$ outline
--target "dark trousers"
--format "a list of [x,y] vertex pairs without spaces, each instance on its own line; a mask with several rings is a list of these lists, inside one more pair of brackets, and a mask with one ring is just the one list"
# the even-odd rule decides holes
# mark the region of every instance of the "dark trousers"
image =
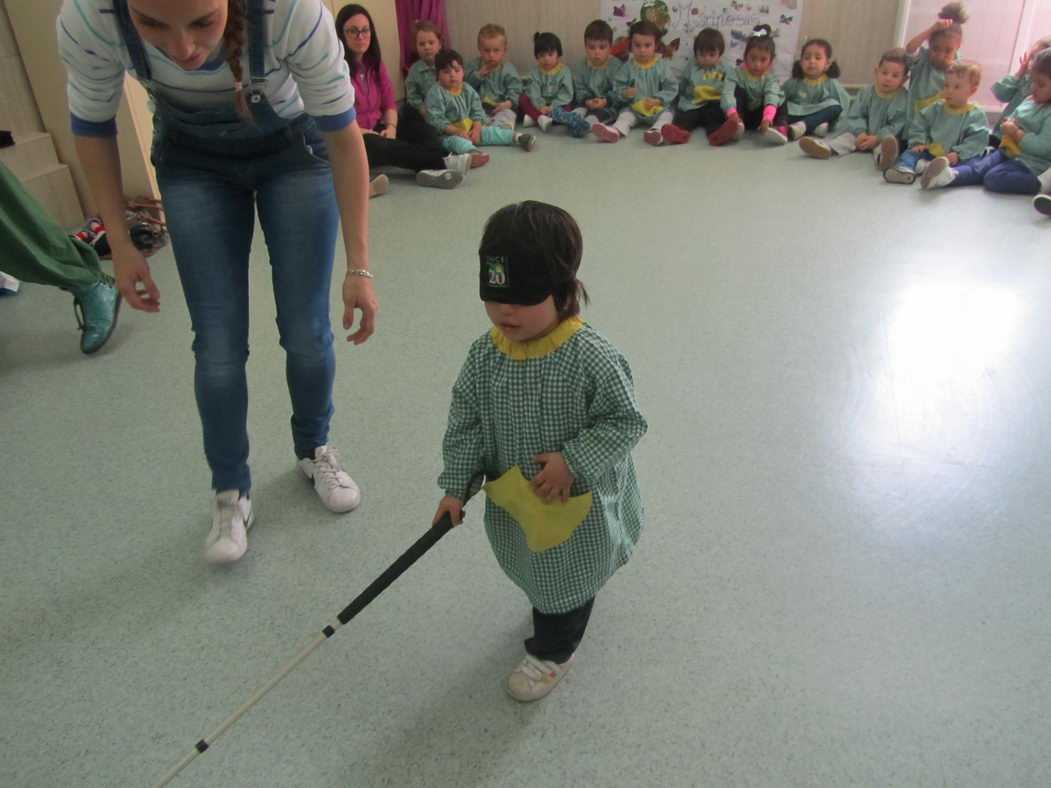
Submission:
[[525,640],[526,651],[534,657],[558,663],[563,663],[568,660],[579,646],[587,626],[594,602],[594,598],[574,610],[560,614],[545,614],[533,607],[534,635]]
[[812,133],[821,123],[827,123],[831,126],[834,121],[839,117],[842,112],[842,108],[838,106],[827,107],[810,114],[801,116],[791,115],[787,115],[787,121],[789,124],[801,121],[805,123],[807,133]]
[[[415,109],[406,107],[400,114],[396,139],[389,139],[378,134],[364,134],[365,147],[370,168],[390,166],[408,169],[416,172],[427,169],[445,169],[444,152],[438,134]],[[382,131],[384,127],[381,123],[376,126],[376,132]]]
[[673,120],[674,125],[686,131],[691,131],[702,126],[709,135],[723,124],[727,118],[722,110],[718,101],[709,101],[697,108],[686,111],[677,110]]
[[954,167],[956,177],[950,186],[961,186],[982,184],[988,191],[1034,195],[1040,193],[1041,185],[1037,176],[1018,160],[1008,157],[1001,148],[987,155],[971,159]]
[[[747,106],[747,101],[745,91],[739,87],[735,91],[735,100],[739,115],[746,129],[757,129],[762,122],[765,105],[760,105],[750,110]],[[778,108],[771,125],[776,126],[785,125],[786,107],[783,105]]]
[[613,106],[608,104],[604,107],[597,109],[591,109],[582,104],[578,106],[583,108],[585,112],[585,117],[590,116],[594,116],[600,123],[607,124],[612,124],[617,118],[619,111]]

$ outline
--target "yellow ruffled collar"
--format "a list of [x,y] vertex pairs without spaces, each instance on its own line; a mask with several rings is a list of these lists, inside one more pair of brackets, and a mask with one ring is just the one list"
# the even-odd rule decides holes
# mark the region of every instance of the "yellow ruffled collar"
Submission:
[[882,99],[891,99],[898,95],[902,89],[900,86],[897,90],[889,93],[882,92],[879,88],[874,86],[874,90],[877,96]]
[[459,89],[453,90],[446,89],[446,92],[454,96],[460,96],[463,92],[463,88],[462,85]]
[[823,74],[818,78],[814,79],[806,78],[803,79],[803,83],[809,86],[813,86],[821,84],[827,81],[828,79],[827,75]]
[[965,114],[976,108],[977,105],[970,103],[961,108],[952,108],[946,102],[944,105],[944,109],[948,114],[958,115]]
[[490,336],[493,342],[502,353],[515,360],[523,360],[540,358],[553,353],[585,325],[583,320],[575,316],[563,321],[550,333],[543,337],[525,342],[517,342],[510,339],[497,327],[493,326],[490,330]]
[[562,69],[564,64],[560,62],[556,66],[549,70],[539,69],[544,73],[548,75],[552,75],[558,73]]
[[643,69],[647,69],[651,68],[656,65],[661,58],[659,56],[655,56],[654,59],[647,64],[640,64],[636,58],[632,57],[632,62],[639,68]]

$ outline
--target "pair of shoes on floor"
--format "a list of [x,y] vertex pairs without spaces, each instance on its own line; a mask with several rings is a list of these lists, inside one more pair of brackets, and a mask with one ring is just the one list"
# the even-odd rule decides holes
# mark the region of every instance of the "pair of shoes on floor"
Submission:
[[575,112],[568,111],[562,108],[557,106],[552,109],[552,117],[554,121],[567,127],[569,136],[581,138],[586,136],[591,129],[591,125],[585,120],[583,116]]
[[384,174],[379,174],[369,182],[369,198],[380,196],[388,193],[390,188],[388,175]]
[[81,351],[85,354],[92,354],[99,350],[109,339],[116,325],[122,298],[114,285],[104,282],[98,282],[72,291],[74,299],[74,310],[78,326],[82,333],[80,344]]
[[527,653],[524,659],[507,678],[504,685],[508,695],[521,702],[530,702],[540,699],[550,692],[570,669],[575,661],[575,654],[562,663],[539,659]]
[[[247,532],[254,522],[254,514],[250,496],[241,494],[237,489],[217,491],[212,508],[212,525],[205,542],[204,559],[211,563],[230,563],[242,557],[247,547]],[[297,466],[301,473],[310,481],[323,505],[331,511],[341,513],[350,511],[360,504],[361,496],[359,488],[347,473],[334,449],[329,444],[315,448],[314,457],[299,460]]]
[[813,137],[803,137],[799,142],[800,149],[807,155],[813,158],[824,160],[830,159],[833,153],[830,147],[825,143]]
[[925,190],[944,187],[949,185],[956,179],[956,172],[951,166],[947,157],[938,157],[929,162],[921,177],[921,188]]
[[743,134],[744,126],[742,122],[735,116],[731,116],[717,129],[709,135],[708,140],[710,145],[715,146],[719,146],[731,141],[739,140]]
[[618,142],[621,136],[618,130],[603,123],[596,123],[590,127],[593,135],[603,142],[612,143]]

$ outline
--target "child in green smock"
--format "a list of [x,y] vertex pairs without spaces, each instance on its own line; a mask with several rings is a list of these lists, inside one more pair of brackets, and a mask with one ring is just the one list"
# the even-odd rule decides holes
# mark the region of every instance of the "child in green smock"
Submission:
[[786,144],[788,137],[785,115],[784,95],[777,77],[772,68],[776,52],[776,46],[770,25],[762,24],[754,28],[746,43],[743,63],[727,72],[721,95],[721,106],[727,117],[727,121],[709,136],[709,144],[718,145],[741,138],[745,129],[756,129],[769,141],[775,144]]
[[783,84],[782,89],[785,95],[789,138],[795,140],[809,133],[825,138],[831,130],[835,129],[840,118],[850,105],[850,96],[838,81],[840,71],[839,66],[832,58],[832,48],[830,43],[823,39],[809,39],[803,47],[800,59],[794,62],[790,79]]
[[[954,61],[960,58],[959,50],[962,42],[962,25],[968,18],[961,3],[953,2],[943,6],[935,23],[919,33],[904,46],[908,53],[908,63],[910,74],[909,93],[911,101],[909,116],[909,123],[918,112],[941,98],[947,69]],[[929,46],[923,47],[925,41]]]
[[444,469],[437,482],[444,491],[434,522],[448,513],[459,525],[464,504],[487,479],[484,527],[500,567],[523,590],[533,606],[534,633],[525,642],[526,656],[505,682],[505,690],[518,701],[533,701],[547,694],[572,666],[598,591],[630,557],[641,534],[643,507],[630,451],[648,429],[636,403],[631,373],[626,360],[605,338],[578,317],[583,287],[576,277],[582,255],[581,231],[568,213],[552,205],[529,201],[500,208],[487,222],[480,246],[479,289],[493,327],[473,343],[455,385],[443,447]]
[[[572,70],[561,62],[562,52],[561,40],[554,33],[539,33],[534,34],[534,53],[537,63],[529,73],[525,89],[519,101],[524,116],[523,126],[537,125],[545,133],[557,121],[553,113],[555,109],[570,111],[574,93]],[[583,119],[575,116],[569,121],[575,125],[583,123]]]

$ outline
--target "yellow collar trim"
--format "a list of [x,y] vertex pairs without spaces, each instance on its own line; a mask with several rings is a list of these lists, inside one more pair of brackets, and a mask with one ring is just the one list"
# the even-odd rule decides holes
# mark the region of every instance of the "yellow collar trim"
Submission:
[[463,89],[462,85],[459,89],[453,90],[446,89],[446,92],[450,94],[450,95],[459,96],[463,93]]
[[597,66],[587,57],[587,63],[590,68],[594,70],[603,70],[608,66],[610,62],[610,57],[601,65]]
[[523,360],[540,358],[552,353],[560,347],[586,324],[578,317],[574,316],[563,321],[550,333],[543,337],[525,342],[517,342],[507,338],[499,328],[495,326],[490,329],[490,336],[493,342],[502,353],[515,360]]
[[660,57],[655,56],[654,59],[647,64],[642,64],[638,62],[636,58],[632,57],[632,62],[639,68],[643,69],[647,69],[651,68],[656,65],[660,58]]
[[823,74],[823,75],[816,79],[804,78],[803,83],[809,86],[819,85],[827,81],[828,79],[827,75]]
[[544,73],[548,75],[552,75],[557,73],[563,68],[564,64],[560,63],[553,68],[549,70],[539,69]]
[[877,96],[882,99],[891,99],[898,95],[902,90],[903,88],[899,87],[898,89],[893,92],[889,93],[885,93],[878,88],[874,86],[874,90]]
[[965,114],[976,108],[977,105],[969,103],[962,108],[952,108],[946,103],[944,105],[944,109],[948,114],[958,115]]

